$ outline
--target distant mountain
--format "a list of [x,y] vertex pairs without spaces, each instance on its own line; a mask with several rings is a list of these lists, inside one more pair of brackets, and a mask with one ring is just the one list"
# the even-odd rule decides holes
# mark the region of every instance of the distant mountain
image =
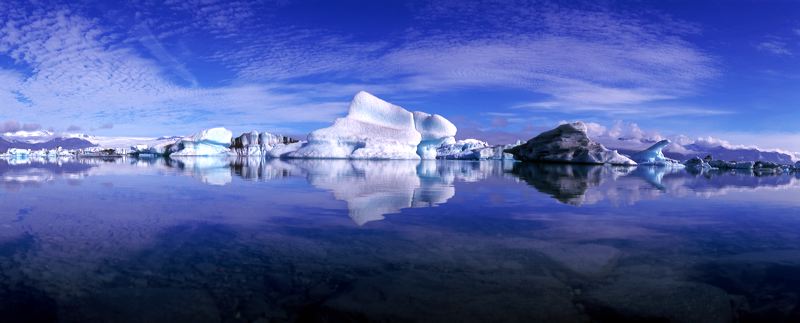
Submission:
[[[667,157],[683,161],[696,156],[702,158],[710,154],[715,160],[736,161],[768,161],[783,164],[793,164],[795,157],[788,153],[772,150],[763,150],[753,147],[742,147],[723,144],[711,144],[700,141],[682,145],[678,144],[673,141],[671,145],[664,149],[663,153]],[[634,144],[630,139],[623,139],[621,138],[617,141],[606,141],[602,143],[609,149],[616,149],[621,153],[629,156],[646,148],[655,142],[651,140],[642,140]]]
[[0,138],[0,152],[4,152],[11,148],[29,149],[33,150],[48,149],[54,149],[60,147],[64,149],[80,149],[94,147],[97,145],[87,140],[78,138],[69,138],[55,137],[44,141],[31,142],[20,140],[11,140],[4,138]]
[[766,151],[755,148],[739,148],[719,146],[712,147],[708,147],[696,144],[691,144],[683,146],[687,149],[693,151],[700,152],[697,156],[703,157],[706,155],[711,155],[715,160],[736,161],[768,161],[783,164],[788,164],[793,163],[793,158],[790,154],[776,151]]

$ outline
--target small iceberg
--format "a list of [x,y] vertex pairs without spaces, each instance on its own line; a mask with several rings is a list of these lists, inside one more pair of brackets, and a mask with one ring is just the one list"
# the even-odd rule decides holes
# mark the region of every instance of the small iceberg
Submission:
[[666,139],[660,141],[648,148],[631,156],[631,159],[640,165],[647,165],[677,168],[683,168],[685,167],[680,161],[668,158],[663,154],[662,150],[672,142]]
[[211,156],[228,155],[230,151],[230,147],[233,133],[229,130],[221,127],[203,130],[195,135],[182,138],[175,144],[169,148],[169,156]]

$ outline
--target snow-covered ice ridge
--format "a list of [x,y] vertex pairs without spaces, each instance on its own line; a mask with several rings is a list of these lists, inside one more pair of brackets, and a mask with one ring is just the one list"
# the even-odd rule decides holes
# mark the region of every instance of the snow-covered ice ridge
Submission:
[[448,120],[439,115],[422,112],[411,112],[399,106],[394,105],[378,98],[367,92],[362,91],[356,94],[350,105],[347,116],[337,119],[332,126],[314,131],[307,137],[309,142],[287,156],[293,158],[337,158],[360,159],[436,159],[438,147],[455,136],[458,128]]

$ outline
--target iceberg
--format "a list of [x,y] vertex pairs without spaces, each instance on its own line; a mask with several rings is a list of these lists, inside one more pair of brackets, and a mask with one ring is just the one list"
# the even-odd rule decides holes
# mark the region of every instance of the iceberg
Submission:
[[516,146],[504,151],[512,154],[514,158],[522,161],[591,164],[636,165],[636,162],[627,157],[620,154],[615,150],[609,150],[599,143],[595,142],[588,138],[586,125],[580,121],[561,125],[554,129],[540,134],[521,145]]
[[232,138],[232,132],[224,128],[219,127],[204,130],[191,136],[180,139],[177,143],[168,147],[169,156],[207,156],[228,155],[230,151],[230,147]]
[[280,157],[284,154],[297,150],[301,145],[292,145],[298,142],[292,138],[280,135],[276,135],[266,132],[260,133],[256,131],[251,131],[233,139],[233,143],[231,149],[239,156],[253,156]]
[[514,160],[513,155],[504,151],[520,144],[512,145],[501,145],[491,146],[489,143],[475,139],[465,139],[463,140],[446,142],[437,148],[437,158],[444,159],[467,160]]
[[292,158],[326,158],[359,159],[431,159],[436,157],[436,147],[455,135],[456,127],[446,119],[440,116],[419,112],[412,113],[399,106],[384,101],[362,90],[352,99],[347,116],[337,119],[332,126],[314,131],[308,137],[308,142],[297,150],[287,155]]
[[9,148],[6,154],[13,157],[26,157],[32,154],[32,153],[31,149],[30,149]]
[[640,152],[634,154],[630,157],[638,164],[643,165],[650,165],[667,167],[678,168],[684,168],[685,166],[678,161],[664,156],[662,150],[672,142],[665,139],[660,141],[648,148]]
[[454,139],[457,129],[450,121],[439,115],[433,115],[423,112],[415,111],[413,114],[415,123],[415,127],[420,133],[422,138],[417,147],[417,154],[423,159],[437,159],[437,148],[446,142]]
[[277,144],[270,149],[264,155],[271,158],[278,158],[287,157],[291,153],[296,151],[308,142],[304,141],[298,141],[300,142],[285,143]]
[[244,133],[238,137],[234,138],[231,148],[237,155],[242,156],[257,156],[261,155],[260,135],[257,131],[253,131],[248,133]]
[[707,162],[703,159],[699,157],[694,157],[684,162],[684,164],[688,169],[696,171],[707,170],[714,168]]
[[730,162],[722,160],[712,160],[707,163],[713,168],[722,169],[753,169],[755,164],[754,162],[750,161],[730,161]]
[[500,145],[478,149],[474,151],[476,155],[477,159],[482,160],[486,159],[489,160],[514,160],[514,155],[506,152],[505,151],[512,148],[517,145],[512,144],[507,145]]
[[443,159],[473,159],[474,154],[474,150],[486,148],[490,146],[487,142],[475,139],[465,139],[463,140],[450,140],[440,145],[437,149],[437,157]]

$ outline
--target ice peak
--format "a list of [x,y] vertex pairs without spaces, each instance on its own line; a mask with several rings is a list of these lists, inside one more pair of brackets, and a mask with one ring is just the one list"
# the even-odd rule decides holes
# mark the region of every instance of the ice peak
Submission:
[[671,140],[665,139],[654,144],[645,150],[646,151],[656,151],[661,152],[664,148],[670,144],[671,144]]
[[397,129],[414,128],[414,122],[412,113],[399,106],[387,102],[365,91],[360,91],[353,99],[350,105],[347,118]]

